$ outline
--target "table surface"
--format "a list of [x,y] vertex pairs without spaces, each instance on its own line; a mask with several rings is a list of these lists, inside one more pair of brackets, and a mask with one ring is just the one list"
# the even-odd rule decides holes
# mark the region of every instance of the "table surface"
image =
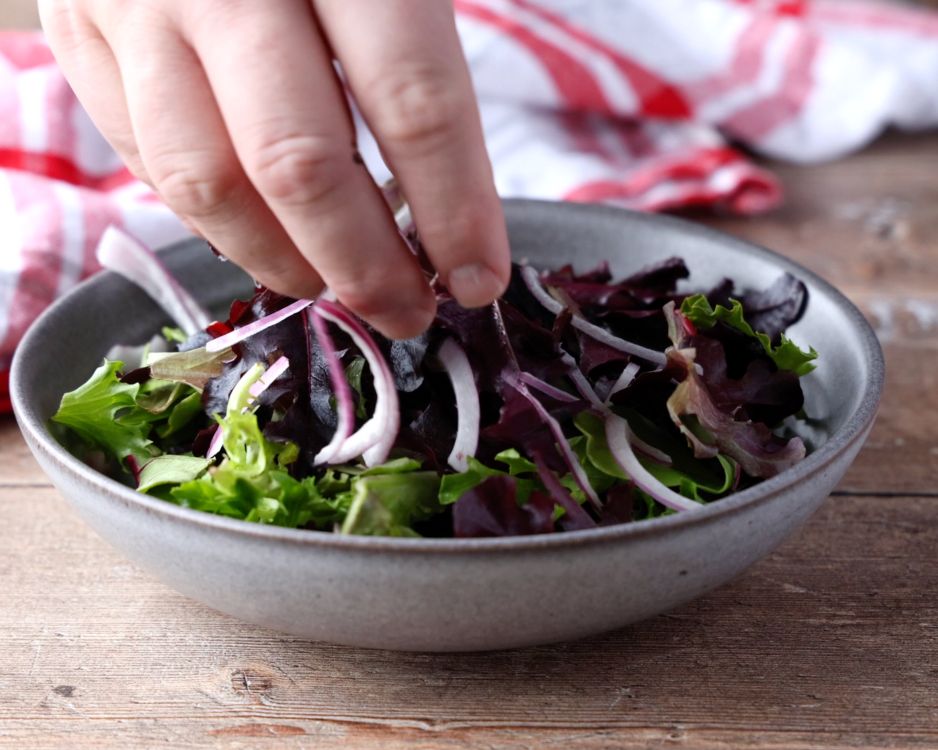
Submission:
[[494,654],[452,655],[395,654],[303,642],[234,621],[175,593],[121,558],[80,522],[32,460],[11,418],[0,422],[0,748],[220,747],[617,748],[649,747],[742,748],[938,747],[938,564],[938,493],[931,481],[938,466],[938,388],[938,136],[890,136],[859,156],[811,168],[776,167],[787,187],[787,206],[770,216],[754,219],[696,217],[712,225],[784,252],[842,288],[874,321],[886,351],[889,373],[881,414],[867,446],[841,485],[804,529],[734,583],[670,614],[603,636],[573,643]]

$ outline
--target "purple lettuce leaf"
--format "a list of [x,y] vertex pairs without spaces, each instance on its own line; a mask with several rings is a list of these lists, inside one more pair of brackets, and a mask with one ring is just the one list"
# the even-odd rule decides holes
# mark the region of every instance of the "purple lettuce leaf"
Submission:
[[555,526],[553,518],[554,502],[549,495],[536,491],[531,494],[527,502],[522,506],[518,505],[516,479],[506,475],[497,475],[489,478],[462,495],[453,506],[453,534],[458,538],[496,537],[552,533]]
[[[767,334],[773,343],[777,343],[781,333],[798,321],[803,314],[807,304],[808,294],[804,283],[789,273],[785,273],[765,290],[748,292],[740,298],[746,318],[754,330]],[[711,305],[726,304],[713,297],[708,297]]]
[[[725,364],[721,372],[718,347],[704,345],[703,337],[692,334],[693,326],[671,305],[667,311],[671,321],[672,338],[675,346],[668,350],[668,369],[682,372],[677,386],[667,400],[667,407],[670,417],[688,440],[698,458],[710,458],[721,452],[737,461],[745,473],[752,477],[769,478],[792,466],[804,458],[806,451],[802,440],[796,437],[786,440],[775,435],[766,424],[754,421],[748,416],[747,408],[755,409],[759,405],[733,404],[725,375]],[[762,370],[761,386],[770,393],[774,385],[778,390],[776,394],[784,392],[791,383],[772,379],[780,373]],[[748,371],[751,375],[746,388],[739,387],[738,392],[757,393],[758,372]],[[695,353],[698,349],[710,356],[701,376],[695,365]],[[728,409],[721,408],[715,393],[720,393],[719,398]],[[802,393],[797,383],[797,394]],[[692,415],[696,421],[687,420]]]

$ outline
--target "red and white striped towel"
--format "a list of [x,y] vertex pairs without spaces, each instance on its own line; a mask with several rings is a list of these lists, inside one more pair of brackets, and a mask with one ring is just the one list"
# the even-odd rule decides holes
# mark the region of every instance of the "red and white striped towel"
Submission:
[[[773,177],[728,144],[735,141],[768,156],[797,161],[831,159],[864,145],[885,127],[922,128],[938,126],[938,14],[892,4],[846,0],[455,0],[462,40],[471,65],[499,191],[505,196],[612,202],[648,211],[692,205],[713,205],[744,214],[763,211],[779,203],[781,190]],[[166,244],[187,234],[172,214],[126,172],[77,104],[39,34],[0,32],[0,408],[8,408],[6,379],[12,352],[27,326],[46,305],[96,269],[92,251],[106,225],[116,224],[150,245]],[[372,139],[362,132],[362,152],[379,180],[387,175]]]

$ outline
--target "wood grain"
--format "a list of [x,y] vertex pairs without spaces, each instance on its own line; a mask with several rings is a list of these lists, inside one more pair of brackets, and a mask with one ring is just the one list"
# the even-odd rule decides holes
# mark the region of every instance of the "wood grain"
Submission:
[[0,611],[0,745],[36,747],[229,746],[266,742],[270,747],[315,746],[538,747],[552,745],[587,748],[659,745],[710,748],[761,746],[796,747],[925,747],[938,745],[938,606],[932,594],[938,584],[936,498],[834,496],[802,534],[737,582],[671,614],[597,639],[498,654],[446,655],[402,654],[311,644],[242,624],[179,596],[122,560],[77,520],[52,488],[0,489],[5,553],[0,569],[5,605]]
[[37,28],[39,24],[39,18],[37,8],[37,0],[3,0],[3,5],[0,9],[0,27],[23,29]]

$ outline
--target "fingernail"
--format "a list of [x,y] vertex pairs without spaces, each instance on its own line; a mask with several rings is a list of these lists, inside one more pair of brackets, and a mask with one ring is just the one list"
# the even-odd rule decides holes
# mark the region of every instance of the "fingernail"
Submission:
[[449,290],[459,303],[466,307],[480,307],[490,303],[504,292],[505,284],[488,266],[478,263],[472,263],[457,268],[449,273],[447,284]]

